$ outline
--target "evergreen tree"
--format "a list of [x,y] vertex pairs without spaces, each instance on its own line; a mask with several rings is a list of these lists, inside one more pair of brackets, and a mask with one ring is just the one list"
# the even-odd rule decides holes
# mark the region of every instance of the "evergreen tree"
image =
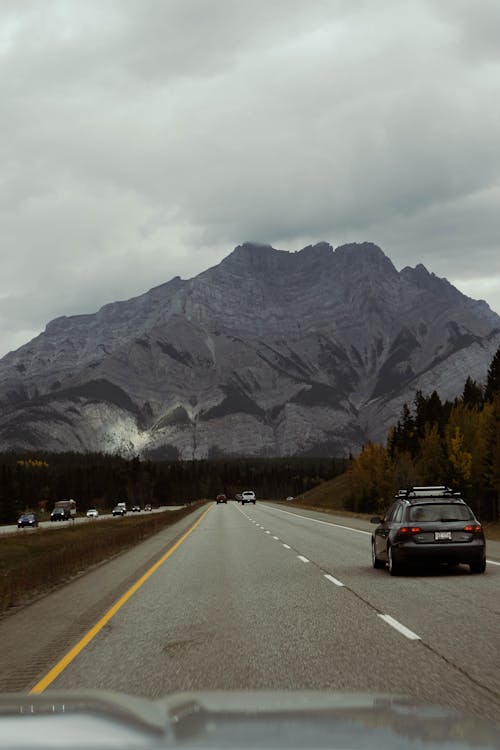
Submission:
[[487,376],[487,380],[485,388],[484,399],[488,402],[492,402],[496,394],[500,393],[500,347],[494,356],[489,368]]
[[483,402],[483,390],[481,386],[469,376],[467,379],[463,389],[462,400],[465,406],[478,409],[482,408]]
[[500,517],[500,391],[494,397],[488,415],[488,419],[486,427],[486,441],[484,461],[484,469],[487,494],[491,503],[489,511],[492,518],[497,519]]
[[438,428],[439,434],[443,434],[444,420],[444,416],[443,405],[437,391],[434,390],[430,396],[426,397],[418,390],[415,396],[415,427],[418,438],[423,439],[426,432],[426,428],[436,424]]

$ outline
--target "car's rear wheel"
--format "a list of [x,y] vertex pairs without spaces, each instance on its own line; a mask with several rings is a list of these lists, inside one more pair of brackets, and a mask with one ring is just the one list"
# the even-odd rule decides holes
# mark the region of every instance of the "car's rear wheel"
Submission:
[[388,570],[391,576],[395,576],[400,575],[402,571],[402,567],[400,562],[395,558],[391,545],[388,548],[388,565],[387,563]]
[[482,560],[469,563],[470,570],[472,574],[481,574],[485,572],[486,568],[486,560],[484,557]]
[[372,560],[372,564],[373,568],[380,569],[384,568],[385,566],[385,562],[376,556],[375,545],[374,540],[372,540],[371,548]]

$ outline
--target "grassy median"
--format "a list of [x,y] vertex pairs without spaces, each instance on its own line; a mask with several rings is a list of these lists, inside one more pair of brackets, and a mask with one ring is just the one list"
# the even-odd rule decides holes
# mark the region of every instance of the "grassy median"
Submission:
[[137,516],[137,515],[111,519],[93,520],[83,524],[77,524],[60,529],[28,529],[0,538],[0,614],[12,607],[28,601],[35,596],[47,592],[93,566],[114,556],[173,524],[203,505],[203,502],[197,502],[178,510]]

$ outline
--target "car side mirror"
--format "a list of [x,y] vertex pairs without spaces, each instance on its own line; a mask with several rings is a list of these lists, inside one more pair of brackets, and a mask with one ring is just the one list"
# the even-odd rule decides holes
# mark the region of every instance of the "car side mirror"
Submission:
[[372,517],[370,521],[370,523],[374,524],[378,524],[382,523],[382,519],[379,517]]

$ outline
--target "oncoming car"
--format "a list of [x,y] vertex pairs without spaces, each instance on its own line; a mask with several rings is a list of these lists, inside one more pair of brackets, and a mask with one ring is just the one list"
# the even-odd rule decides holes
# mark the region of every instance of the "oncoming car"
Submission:
[[61,507],[56,507],[51,513],[50,518],[51,522],[65,521],[70,519],[70,514],[69,510]]
[[87,518],[97,518],[99,514],[97,510],[98,509],[92,508],[90,509],[88,509],[86,515]]
[[126,511],[124,507],[120,505],[118,505],[113,508],[112,513],[113,516],[124,516],[126,515]]
[[17,522],[18,528],[29,527],[38,527],[38,519],[35,513],[28,513],[26,514],[22,514],[19,518]]
[[484,573],[486,566],[486,545],[482,526],[470,508],[459,495],[445,486],[433,487],[415,487],[406,491],[399,491],[393,504],[383,518],[372,518],[370,522],[379,524],[372,534],[372,564],[374,568],[388,568],[390,575],[397,575],[410,565],[440,564],[444,563],[453,565],[468,564],[472,573]]

